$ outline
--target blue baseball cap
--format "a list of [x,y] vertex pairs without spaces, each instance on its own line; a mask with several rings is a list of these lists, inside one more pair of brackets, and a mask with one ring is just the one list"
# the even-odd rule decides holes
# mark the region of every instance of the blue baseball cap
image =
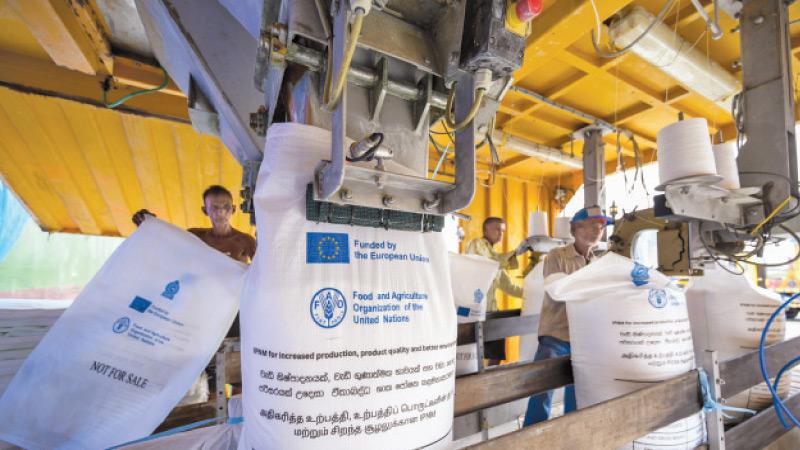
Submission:
[[588,220],[594,220],[603,221],[606,225],[613,224],[613,218],[606,216],[603,210],[596,206],[591,207],[583,208],[574,214],[570,222],[570,223],[574,223],[579,221]]

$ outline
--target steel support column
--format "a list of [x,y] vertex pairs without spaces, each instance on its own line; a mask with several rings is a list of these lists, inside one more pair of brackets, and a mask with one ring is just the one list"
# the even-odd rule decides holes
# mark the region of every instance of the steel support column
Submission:
[[584,198],[584,207],[597,206],[605,209],[605,175],[606,171],[604,150],[605,144],[602,138],[602,130],[598,128],[589,128],[584,133],[583,162]]
[[780,0],[745,0],[740,20],[743,76],[743,124],[746,141],[739,153],[738,162],[743,187],[764,187],[765,213],[769,213],[790,195],[798,196],[797,162],[795,136],[794,90],[792,85],[791,50],[788,20],[788,2]]

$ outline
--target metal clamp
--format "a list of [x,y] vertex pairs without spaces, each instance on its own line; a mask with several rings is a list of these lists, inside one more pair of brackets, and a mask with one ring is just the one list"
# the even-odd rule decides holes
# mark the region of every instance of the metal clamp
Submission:
[[[716,351],[710,350],[706,350],[703,354],[702,366],[710,378],[709,388],[715,402],[720,403],[724,401],[721,395],[721,386],[723,382],[720,375],[718,355]],[[723,416],[721,411],[716,410],[706,412],[706,424],[708,436],[708,444],[710,450],[725,450],[724,433],[725,435]]]

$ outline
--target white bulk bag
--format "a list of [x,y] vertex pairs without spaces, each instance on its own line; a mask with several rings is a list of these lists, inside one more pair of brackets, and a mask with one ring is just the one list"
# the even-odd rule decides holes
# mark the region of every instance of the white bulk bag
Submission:
[[[656,383],[692,370],[695,363],[688,313],[683,293],[672,286],[669,278],[656,271],[651,271],[620,255],[609,253],[585,267],[569,275],[557,274],[548,276],[546,290],[553,299],[566,302],[570,330],[571,356],[578,408],[582,408],[638,390],[648,383]],[[630,448],[645,448],[657,442],[660,449],[676,449],[693,448],[703,442],[703,421],[699,413],[651,433],[633,442]]]
[[[539,262],[524,279],[524,299],[521,314],[523,316],[540,315],[545,293],[544,278],[543,272],[544,268],[544,262]],[[532,361],[538,348],[538,328],[534,328],[530,334],[523,335],[520,339],[520,361]]]
[[[757,350],[765,323],[771,315],[782,303],[779,295],[757,286],[745,275],[735,275],[715,266],[707,267],[703,276],[694,278],[686,294],[696,355],[699,359],[705,350],[717,350],[720,362]],[[726,405],[731,406],[759,410],[772,406],[772,396],[765,384],[762,383],[726,399]],[[774,321],[767,336],[767,346],[783,341],[785,334],[785,319],[782,313]],[[787,374],[782,379],[777,391],[781,397],[785,397],[791,384],[791,377]],[[735,412],[726,412],[726,423],[734,423],[743,419],[748,415]]]
[[[471,323],[485,320],[486,312],[486,298],[499,268],[499,263],[491,259],[477,255],[458,254],[450,252],[449,257],[452,289],[457,319],[457,323]],[[475,343],[458,346],[456,356],[456,375],[464,375],[478,372],[477,346]]]
[[245,283],[241,306],[243,405],[245,420],[240,449],[415,448],[447,444],[453,418],[456,325],[446,247],[442,233],[410,232],[306,221],[306,191],[316,166],[330,155],[330,132],[302,124],[275,124],[269,129],[255,197],[259,246]]
[[451,285],[458,323],[467,323],[485,320],[486,312],[486,298],[499,269],[499,263],[491,259],[477,255],[458,254],[450,252],[449,261],[451,277]]
[[186,392],[214,354],[235,317],[245,266],[208,246],[193,235],[154,218],[148,218],[135,233],[123,242],[49,331],[21,367],[0,401],[0,438],[28,449],[101,449],[147,436],[159,425]]

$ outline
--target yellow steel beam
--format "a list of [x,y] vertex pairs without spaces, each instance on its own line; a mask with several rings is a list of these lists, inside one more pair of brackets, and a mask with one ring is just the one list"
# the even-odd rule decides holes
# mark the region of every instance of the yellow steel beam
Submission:
[[[113,56],[114,65],[113,74],[113,78],[116,83],[141,89],[151,89],[160,86],[164,80],[164,73],[162,69],[133,59],[120,56]],[[160,91],[166,94],[185,97],[185,95],[173,81],[169,79],[167,87]]]
[[110,44],[106,38],[103,24],[91,2],[86,0],[8,0],[9,4],[30,30],[51,58],[57,65],[91,75],[107,75],[112,73],[113,67]]
[[[7,52],[0,51],[0,83],[18,90],[34,92],[39,94],[60,97],[96,105],[102,105],[103,83],[105,76],[96,75],[92,76],[58,67],[47,61]],[[159,92],[135,97],[117,109],[183,122],[189,122],[186,98]],[[116,84],[109,95],[111,101],[139,89]]]
[[[590,0],[568,1],[562,0],[556,2],[533,21],[533,30],[526,44],[523,66],[515,74],[515,79],[521,80],[544,66],[559,51],[565,49],[581,38],[585,36],[596,26],[595,16]],[[601,22],[632,2],[634,0],[606,0],[600,1],[594,0],[598,8]]]
[[[626,57],[622,57],[607,61],[601,65],[590,64],[580,65],[573,65],[583,73],[565,81],[559,88],[544,95],[548,98],[555,101],[569,93],[579,83],[599,72],[606,71],[623,62]],[[522,112],[522,114],[511,119],[504,125],[504,131],[508,132],[511,125],[525,116],[529,116],[539,110],[548,106],[546,102],[538,102]],[[579,115],[572,115],[577,119],[583,121],[587,124],[592,122]],[[562,53],[568,53],[568,51],[563,51]]]
[[[597,68],[593,73],[600,77],[607,77],[610,81],[620,83],[621,87],[636,93],[644,103],[648,104],[655,108],[662,108],[674,114],[677,120],[678,113],[683,113],[687,116],[696,117],[704,117],[704,111],[680,109],[667,99],[664,92],[657,92],[645,86],[638,81],[620,73],[614,74],[606,70],[599,70],[602,66],[597,66],[585,57],[573,52],[566,51],[559,54],[558,58],[564,62],[571,64],[576,67],[591,67],[593,66]],[[716,133],[716,128],[710,125],[710,130]]]
[[[632,121],[653,110],[653,107],[648,103],[643,102],[635,105],[622,112],[614,117],[609,117],[604,120],[617,126],[621,126],[628,122]],[[665,92],[666,104],[671,105],[685,98],[692,93],[680,87],[679,88],[670,90],[669,92]]]

